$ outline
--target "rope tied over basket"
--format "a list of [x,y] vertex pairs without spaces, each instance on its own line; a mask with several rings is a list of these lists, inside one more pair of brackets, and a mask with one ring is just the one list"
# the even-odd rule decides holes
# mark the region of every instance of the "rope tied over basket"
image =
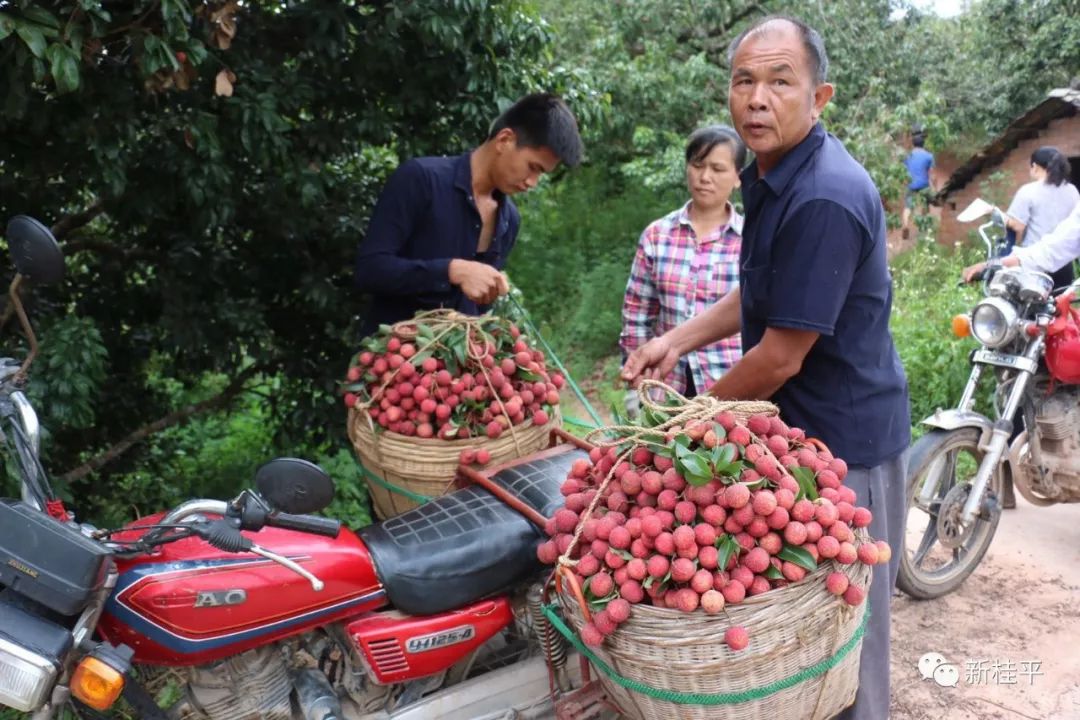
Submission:
[[[420,357],[426,352],[434,352],[440,349],[451,351],[441,340],[454,330],[465,330],[465,356],[479,367],[487,386],[505,418],[516,452],[521,455],[519,438],[506,407],[494,386],[484,360],[492,356],[489,351],[491,336],[483,327],[485,316],[470,316],[451,309],[439,309],[419,312],[411,319],[400,321],[391,325],[391,335],[407,341],[416,341],[421,337],[419,329],[422,324],[431,331],[432,337],[418,345],[416,354],[404,362],[415,365],[413,358]],[[355,405],[359,411],[366,411],[374,405],[388,387],[394,382],[405,363],[392,370],[389,376],[368,399]],[[378,435],[370,412],[365,412],[369,426],[373,434]]]
[[[708,394],[688,398],[662,381],[645,379],[640,385],[643,407],[669,417],[654,427],[635,425],[617,425],[598,428],[586,434],[585,440],[598,448],[625,447],[616,457],[589,505],[582,514],[567,550],[557,559],[560,567],[571,568],[579,562],[570,557],[578,543],[586,522],[591,518],[612,479],[619,464],[629,456],[637,444],[659,441],[663,443],[675,428],[680,428],[693,421],[710,422],[721,412],[730,412],[742,420],[757,414],[778,415],[778,408],[772,403],[764,401],[725,401]],[[661,403],[652,398],[659,396],[673,397],[673,402]]]

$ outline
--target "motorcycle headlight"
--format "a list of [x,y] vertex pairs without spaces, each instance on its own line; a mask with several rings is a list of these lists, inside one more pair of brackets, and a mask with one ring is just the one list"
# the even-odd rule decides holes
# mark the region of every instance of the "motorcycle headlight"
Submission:
[[26,712],[36,710],[44,703],[53,686],[57,670],[52,660],[13,643],[0,637],[0,705]]
[[981,343],[989,348],[1001,347],[1013,339],[1017,331],[1019,316],[1017,311],[1010,302],[1002,298],[992,297],[984,300],[977,304],[972,313],[971,330],[974,337]]

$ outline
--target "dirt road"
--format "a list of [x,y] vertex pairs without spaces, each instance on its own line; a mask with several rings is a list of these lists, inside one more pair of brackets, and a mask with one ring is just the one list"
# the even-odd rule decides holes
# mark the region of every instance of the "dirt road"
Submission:
[[[982,564],[955,594],[934,601],[916,602],[904,596],[894,597],[892,645],[893,720],[1012,720],[1019,717],[1037,720],[1080,720],[1080,505],[1037,508],[1018,498],[1018,508],[1004,512],[995,539]],[[944,686],[920,675],[917,661],[928,652],[938,652],[957,669],[957,687]]]

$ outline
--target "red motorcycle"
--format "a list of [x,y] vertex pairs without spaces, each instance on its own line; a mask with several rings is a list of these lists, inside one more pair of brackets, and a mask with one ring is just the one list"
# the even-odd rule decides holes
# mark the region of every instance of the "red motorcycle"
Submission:
[[[231,501],[195,500],[112,532],[76,522],[53,494],[38,457],[38,422],[32,406],[20,389],[38,346],[18,296],[26,281],[55,282],[63,276],[63,258],[48,229],[28,217],[9,222],[6,235],[18,271],[9,294],[31,348],[24,362],[0,358],[0,421],[22,481],[22,500],[0,500],[0,705],[31,713],[35,720],[58,717],[65,707],[79,717],[101,717],[122,695],[140,718],[208,718],[212,720],[465,719],[551,716],[553,696],[583,683],[577,663],[568,663],[568,648],[540,611],[544,575],[536,557],[544,520],[562,504],[560,483],[583,450],[563,434],[563,443],[485,475],[462,469],[462,488],[414,510],[355,533],[334,520],[312,515],[333,500],[333,482],[318,466],[299,459],[275,459],[257,470],[254,486]],[[177,669],[183,685],[180,699],[167,709],[159,709],[144,684],[163,668]]]

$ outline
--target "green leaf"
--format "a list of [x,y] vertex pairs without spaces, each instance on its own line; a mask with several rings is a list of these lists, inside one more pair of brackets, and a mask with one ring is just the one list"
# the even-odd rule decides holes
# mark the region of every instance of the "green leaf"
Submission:
[[16,32],[36,58],[44,58],[47,45],[45,37],[40,26],[33,25],[24,23],[20,23],[16,28]]
[[629,423],[629,421],[619,407],[617,402],[613,401],[610,405],[610,411],[614,423],[618,425],[625,425]]
[[718,556],[718,568],[725,571],[732,556],[737,554],[741,548],[731,535],[726,533],[717,540]]
[[692,441],[688,435],[684,433],[679,433],[674,437],[674,441],[677,446],[682,446],[682,448],[688,448]]
[[642,415],[645,421],[647,427],[655,427],[660,425],[669,420],[670,416],[663,412],[645,406]]
[[417,335],[418,337],[429,341],[434,340],[434,332],[428,325],[421,323],[417,325]]
[[35,23],[51,28],[56,29],[60,29],[60,22],[52,13],[38,5],[31,5],[21,10],[23,16]]
[[526,369],[519,365],[515,375],[525,380],[532,382],[542,381],[544,378],[539,374]]
[[672,447],[665,445],[661,445],[647,442],[646,445],[651,449],[654,454],[670,459],[674,459],[675,455],[675,451]]
[[410,359],[410,363],[418,367],[427,359],[431,358],[433,355],[433,350],[427,349],[417,353]]
[[800,488],[797,499],[802,499],[805,497],[814,500],[818,499],[818,495],[813,471],[808,468],[800,467],[790,468],[791,473],[798,483]]
[[16,24],[15,20],[6,14],[0,13],[0,40],[2,40],[9,36],[11,33],[15,31]]
[[762,575],[771,580],[781,580],[785,579],[781,571],[774,566],[770,564],[769,566]]
[[59,93],[64,94],[77,90],[80,84],[79,67],[79,58],[68,46],[58,43],[54,43],[49,46],[46,53],[52,63],[50,71]]
[[803,548],[785,544],[777,556],[781,559],[797,565],[808,571],[813,571],[817,568],[817,564],[810,553]]
[[712,480],[712,472],[708,462],[697,454],[691,453],[680,456],[676,460],[676,464],[680,469],[681,474],[683,474],[689,484],[696,486],[701,486],[706,484]]
[[729,466],[734,458],[735,450],[731,444],[723,444],[715,446],[711,453],[711,462],[716,468],[719,473],[721,468]]

